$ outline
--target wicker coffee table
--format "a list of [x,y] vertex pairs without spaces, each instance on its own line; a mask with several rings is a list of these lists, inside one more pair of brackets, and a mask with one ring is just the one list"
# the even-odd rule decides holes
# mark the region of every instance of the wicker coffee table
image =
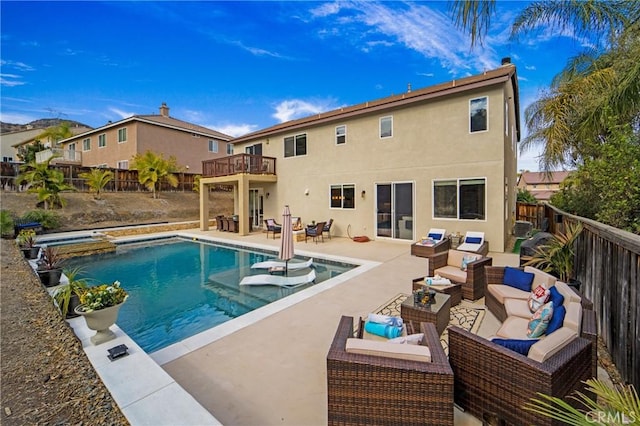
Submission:
[[416,304],[412,294],[401,304],[401,317],[406,322],[412,321],[417,322],[429,322],[434,324],[439,334],[445,330],[450,320],[450,315],[451,299],[449,295],[441,293],[435,293],[435,303],[424,305]]
[[462,297],[462,284],[457,283],[453,282],[447,285],[426,285],[424,276],[419,278],[413,279],[412,290],[413,291],[419,290],[421,288],[427,287],[439,293],[448,294],[451,298],[451,306],[456,306],[461,303]]

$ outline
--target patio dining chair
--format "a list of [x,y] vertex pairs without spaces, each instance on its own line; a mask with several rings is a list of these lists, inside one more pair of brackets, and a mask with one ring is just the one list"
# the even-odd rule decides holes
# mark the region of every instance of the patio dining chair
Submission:
[[318,239],[322,239],[322,242],[324,242],[323,236],[323,232],[326,222],[320,222],[315,225],[315,227],[307,227],[305,230],[305,244],[310,236],[314,242],[318,243]]
[[273,239],[275,239],[275,234],[280,234],[282,230],[282,226],[275,221],[274,219],[270,218],[264,220],[266,229],[267,229],[267,239],[270,232],[273,234]]
[[333,221],[333,220],[331,217],[328,222],[327,221],[323,229],[323,233],[327,233],[327,234],[330,240],[331,238],[330,232]]

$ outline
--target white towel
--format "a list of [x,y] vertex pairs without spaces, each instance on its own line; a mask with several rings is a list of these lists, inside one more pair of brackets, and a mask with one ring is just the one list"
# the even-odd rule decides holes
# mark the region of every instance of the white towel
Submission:
[[370,313],[368,317],[368,322],[384,324],[396,327],[402,327],[403,321],[401,317],[383,315]]
[[450,280],[446,278],[425,278],[425,283],[428,285],[444,285],[451,284]]

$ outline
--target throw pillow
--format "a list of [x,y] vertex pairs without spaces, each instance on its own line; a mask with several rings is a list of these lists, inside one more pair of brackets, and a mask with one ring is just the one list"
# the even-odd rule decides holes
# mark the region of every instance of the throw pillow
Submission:
[[531,338],[537,338],[543,335],[548,327],[549,322],[553,314],[554,307],[553,302],[549,302],[544,305],[535,313],[531,319],[528,324],[527,336]]
[[549,335],[563,326],[564,320],[566,313],[566,308],[562,305],[554,309],[553,314],[550,320],[547,328],[545,332],[546,335]]
[[477,260],[477,257],[473,255],[464,255],[462,259],[461,268],[462,271],[467,271],[467,265]]
[[491,341],[506,348],[527,356],[532,345],[539,341],[539,339],[527,339],[523,340],[517,339],[509,339],[495,338]]
[[506,266],[504,270],[503,284],[508,285],[521,290],[528,292],[530,292],[532,283],[535,276],[533,273],[525,272],[517,268]]
[[542,286],[537,286],[529,296],[528,303],[529,308],[532,313],[534,313],[543,305],[549,301],[550,291]]
[[550,301],[554,302],[554,306],[557,307],[563,305],[564,300],[564,296],[554,287],[556,286],[552,286],[549,290],[550,290]]
[[412,334],[405,336],[401,336],[396,338],[390,339],[387,341],[388,343],[409,344],[416,345],[420,344],[423,339],[424,335],[423,333],[415,333],[417,334]]

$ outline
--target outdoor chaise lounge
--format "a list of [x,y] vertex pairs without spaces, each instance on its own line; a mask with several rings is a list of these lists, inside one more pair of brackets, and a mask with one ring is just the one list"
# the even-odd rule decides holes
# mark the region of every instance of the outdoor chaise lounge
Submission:
[[251,269],[262,269],[281,268],[285,268],[285,267],[289,270],[294,270],[307,268],[312,266],[313,262],[313,258],[309,258],[307,261],[301,262],[287,262],[280,260],[259,262],[251,265]]
[[[354,334],[353,317],[342,316],[327,356],[328,424],[395,425],[422,425],[426,424],[453,425],[453,373],[440,342],[439,336],[434,325],[430,323],[420,323],[420,330],[424,335],[421,345],[427,347],[430,354],[430,360],[412,360],[404,358],[403,353],[416,348],[415,345],[368,341],[356,338]],[[373,347],[388,346],[389,351],[375,355],[367,349],[367,342],[371,342]]]
[[300,276],[286,276],[266,274],[253,275],[244,277],[239,284],[242,285],[272,285],[284,287],[295,287],[309,283],[315,280],[316,278],[315,270],[312,269],[308,274]]
[[506,267],[487,267],[487,287],[485,294],[487,307],[503,324],[495,334],[501,341],[495,342],[476,335],[455,326],[449,327],[449,360],[455,376],[455,401],[463,410],[488,423],[551,425],[562,423],[521,408],[533,398],[539,398],[538,393],[561,398],[575,406],[575,400],[567,397],[576,391],[586,393],[584,381],[597,375],[597,342],[596,320],[591,302],[566,285],[540,271],[528,270],[535,276],[531,282],[531,287],[540,285],[549,289],[554,286],[563,298],[554,300],[554,304],[565,307],[566,313],[551,333],[543,335],[527,350],[522,344],[531,341],[526,337],[528,320],[519,317],[525,315],[530,318],[526,296],[530,292],[513,287],[505,276]]
[[488,252],[488,243],[484,237],[484,232],[478,232],[470,231],[466,233],[464,239],[461,244],[457,248],[457,250],[478,253],[487,256]]

